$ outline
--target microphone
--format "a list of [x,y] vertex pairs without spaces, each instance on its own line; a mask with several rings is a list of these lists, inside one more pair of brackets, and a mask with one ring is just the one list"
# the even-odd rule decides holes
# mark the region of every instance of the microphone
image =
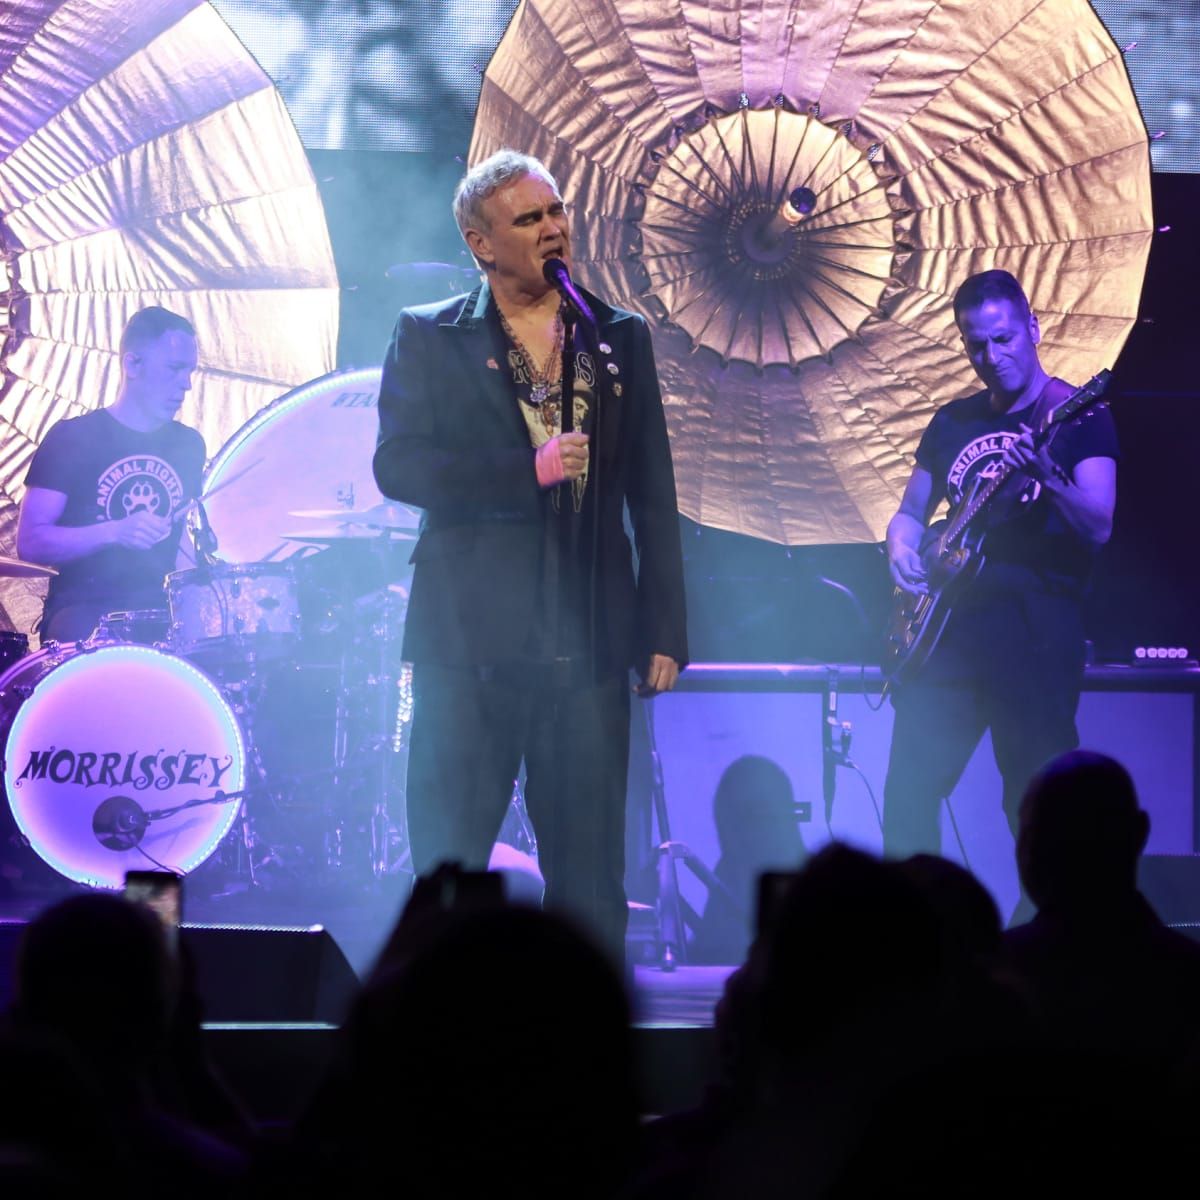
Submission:
[[566,265],[561,258],[553,257],[546,260],[543,265],[543,274],[545,281],[555,288],[576,314],[591,326],[596,327],[596,319],[588,304],[572,281]]
[[196,554],[197,562],[212,565],[215,560],[214,555],[218,547],[218,542],[215,534],[211,527],[202,501],[194,499],[189,506],[187,516],[187,524]]
[[116,851],[127,851],[137,846],[145,834],[150,818],[140,805],[128,797],[114,795],[100,803],[94,814],[92,824],[94,834],[103,847]]
[[223,804],[235,800],[240,801],[246,793],[242,791],[228,792],[218,790],[210,797],[197,797],[167,808],[146,811],[137,801],[125,796],[114,795],[102,801],[93,814],[92,827],[97,841],[106,848],[116,851],[125,851],[135,848],[142,840],[151,823],[169,818],[187,809],[209,804]]

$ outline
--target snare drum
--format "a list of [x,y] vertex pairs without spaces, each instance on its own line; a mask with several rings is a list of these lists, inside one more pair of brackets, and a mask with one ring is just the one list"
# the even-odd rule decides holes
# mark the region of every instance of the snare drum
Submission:
[[235,714],[211,680],[186,660],[147,646],[51,643],[0,675],[0,713],[6,726],[4,784],[12,816],[36,853],[58,873],[89,886],[120,888],[127,870],[162,866],[180,873],[191,872],[213,853],[238,816],[240,800],[180,806],[244,788],[245,750]]
[[167,609],[137,609],[111,612],[103,615],[90,641],[99,644],[130,643],[141,645],[162,645],[167,642],[170,622]]
[[218,563],[173,573],[167,577],[171,649],[224,674],[260,660],[288,655],[300,633],[300,608],[294,571],[291,563]]

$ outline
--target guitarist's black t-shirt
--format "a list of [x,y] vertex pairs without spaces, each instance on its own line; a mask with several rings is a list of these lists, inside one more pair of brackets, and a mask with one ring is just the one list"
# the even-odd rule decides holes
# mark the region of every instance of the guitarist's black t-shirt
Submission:
[[[987,390],[946,403],[932,418],[915,453],[917,464],[932,474],[935,501],[947,500],[952,508],[982,483],[986,483],[1000,463],[1004,450],[1019,435],[1021,422],[1030,422],[1031,407],[1011,414],[997,414],[989,404]],[[1093,558],[1092,547],[1072,531],[1050,503],[1040,498],[1040,484],[1030,479],[1012,515],[990,531],[985,542],[985,576],[992,565],[1003,564],[1035,573],[1040,581],[1056,590],[1077,593],[1086,585]],[[1061,426],[1050,444],[1051,457],[1069,473],[1078,462],[1091,457],[1119,457],[1115,425],[1108,405],[1100,404]]]

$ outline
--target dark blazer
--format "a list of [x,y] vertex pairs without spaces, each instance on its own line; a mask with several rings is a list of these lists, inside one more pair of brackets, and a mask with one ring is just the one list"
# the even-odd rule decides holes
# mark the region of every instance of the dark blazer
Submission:
[[[537,485],[533,446],[518,404],[507,362],[508,347],[486,282],[469,295],[401,312],[384,361],[379,402],[380,432],[374,460],[375,479],[384,495],[423,509],[421,533],[411,558],[414,568],[403,647],[406,660],[450,665],[489,665],[519,660],[536,616],[545,521],[551,519],[550,495]],[[651,653],[667,654],[683,666],[687,660],[686,621],[676,496],[668,438],[649,331],[643,319],[590,296],[604,348],[598,368],[600,435],[591,439],[592,479],[599,481],[594,584],[597,662],[600,670],[644,669]],[[622,516],[627,503],[638,556],[637,572]]]

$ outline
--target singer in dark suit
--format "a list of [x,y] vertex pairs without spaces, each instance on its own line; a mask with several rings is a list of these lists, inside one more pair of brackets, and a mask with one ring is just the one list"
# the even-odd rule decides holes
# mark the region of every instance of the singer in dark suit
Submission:
[[[624,819],[631,689],[646,698],[671,689],[687,659],[684,589],[673,469],[649,331],[640,316],[614,308],[572,284],[570,224],[557,185],[539,160],[503,150],[467,172],[454,197],[455,217],[485,279],[470,295],[401,312],[384,362],[374,474],[385,495],[423,508],[402,655],[414,664],[414,709],[407,784],[408,829],[415,870],[423,872],[444,859],[485,868],[523,759],[527,771],[525,802],[536,831],[546,904],[579,916],[616,956],[622,953],[627,911],[624,889]],[[627,505],[637,562],[622,518]],[[571,398],[564,429],[564,371]]]

